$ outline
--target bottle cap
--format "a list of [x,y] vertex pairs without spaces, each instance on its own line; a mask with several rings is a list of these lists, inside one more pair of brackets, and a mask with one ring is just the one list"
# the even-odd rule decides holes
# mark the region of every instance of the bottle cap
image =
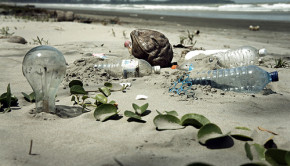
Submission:
[[160,71],[161,67],[159,66],[153,66],[152,68],[154,73],[156,74],[160,74]]
[[177,69],[178,67],[178,65],[173,65],[172,64],[171,69]]
[[258,55],[266,55],[267,54],[267,50],[264,48],[260,49],[259,49],[258,53],[260,54]]
[[271,78],[273,83],[274,82],[279,81],[278,74],[278,72],[276,71],[269,73],[269,74]]

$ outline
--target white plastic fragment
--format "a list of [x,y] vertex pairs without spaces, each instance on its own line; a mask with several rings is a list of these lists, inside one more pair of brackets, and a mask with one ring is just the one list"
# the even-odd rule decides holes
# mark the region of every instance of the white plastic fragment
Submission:
[[136,100],[146,100],[148,97],[149,96],[141,95],[137,95],[136,98]]
[[213,54],[220,52],[225,52],[229,50],[227,49],[222,49],[220,50],[196,50],[188,52],[185,56],[185,60],[188,60],[195,57],[196,56],[200,54],[207,55],[205,56]]
[[131,87],[131,83],[121,83],[119,84],[123,87]]
[[103,53],[93,53],[92,56],[102,59],[108,59],[108,57]]

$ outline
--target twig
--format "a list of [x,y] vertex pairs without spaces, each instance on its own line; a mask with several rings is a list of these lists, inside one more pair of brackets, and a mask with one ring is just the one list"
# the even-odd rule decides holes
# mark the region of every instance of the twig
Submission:
[[32,148],[33,140],[30,141],[30,146],[29,155],[32,155]]
[[115,162],[120,166],[125,166],[116,158],[114,158]]
[[274,135],[278,135],[278,134],[271,131],[263,128],[259,126],[258,129],[262,131],[265,131]]

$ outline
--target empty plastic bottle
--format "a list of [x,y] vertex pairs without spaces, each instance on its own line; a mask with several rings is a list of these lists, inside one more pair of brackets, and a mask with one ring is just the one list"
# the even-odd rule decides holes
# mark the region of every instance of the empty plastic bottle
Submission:
[[212,71],[194,73],[190,73],[190,78],[185,83],[192,85],[194,84],[209,85],[212,87],[228,91],[244,92],[251,93],[256,93],[264,89],[268,83],[278,81],[278,73],[277,71],[269,73],[262,69],[257,66],[252,65],[246,66],[234,68],[226,69],[210,70]]
[[261,49],[259,50],[253,47],[249,46],[244,46],[234,50],[230,50],[225,52],[219,52],[212,55],[219,59],[219,63],[222,67],[226,68],[230,68],[242,66],[254,65],[255,64],[259,62],[260,56],[264,56],[266,54],[266,50],[265,49]]
[[[215,58],[216,59],[219,66],[223,68],[231,68],[243,66],[254,65],[259,62],[260,58],[266,54],[266,50],[264,49],[257,50],[256,48],[249,46],[244,46],[234,50],[220,50],[222,51],[215,50],[211,50],[209,51],[215,53],[211,55],[207,54],[203,54],[208,57],[207,62],[213,62]],[[200,67],[201,64],[191,61],[183,63],[176,69],[187,71],[191,71]]]
[[142,59],[126,59],[128,60],[114,61],[104,61],[100,63],[94,65],[94,67],[99,69],[103,69],[112,76],[122,78],[136,77],[140,77],[147,76],[153,73],[159,74],[160,72],[160,66],[153,66],[153,67],[146,61]]

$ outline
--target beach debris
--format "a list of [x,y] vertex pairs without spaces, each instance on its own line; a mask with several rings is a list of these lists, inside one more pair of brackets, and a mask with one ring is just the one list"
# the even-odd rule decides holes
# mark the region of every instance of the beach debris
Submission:
[[151,112],[147,110],[147,109],[149,105],[148,103],[144,104],[145,105],[140,106],[134,103],[133,102],[132,106],[134,110],[134,112],[128,110],[127,109],[124,113],[125,116],[129,118],[128,120],[130,121],[130,119],[140,120],[143,121],[145,120],[142,120],[142,116],[148,115]]
[[266,129],[259,126],[258,129],[261,131],[265,131],[274,135],[278,135],[278,134],[272,131]]
[[25,44],[28,42],[22,37],[20,36],[12,36],[8,38],[8,42],[12,43]]
[[64,77],[66,72],[66,61],[63,55],[60,51],[53,47],[47,46],[39,46],[33,48],[27,52],[23,60],[22,64],[22,68],[23,74],[26,78],[35,93],[36,97],[36,112],[56,113],[55,106],[55,99],[58,88]]
[[143,59],[147,61],[153,66],[170,67],[173,56],[173,51],[168,39],[165,35],[157,31],[146,29],[136,29],[130,33],[130,35],[132,43],[132,55],[137,58],[139,59]]
[[103,53],[93,53],[92,56],[102,59],[108,59],[108,57]]
[[260,26],[259,25],[255,26],[251,25],[249,26],[249,30],[254,31],[259,31],[260,30]]
[[149,96],[141,95],[137,95],[136,98],[136,100],[146,100],[148,97]]
[[221,52],[225,52],[229,50],[227,49],[221,49],[219,50],[198,50],[188,51],[190,52],[186,53],[185,58],[185,60],[189,60],[198,56],[199,55],[207,56]]
[[[263,90],[268,83],[278,81],[278,71],[268,73],[268,72],[264,70],[257,66],[251,65],[250,66],[246,66],[234,68],[226,69],[221,69],[205,71],[197,72],[191,72],[180,77],[177,82],[174,82],[172,86],[169,88],[169,92],[174,92],[178,94],[187,93],[188,90],[190,90],[192,85],[210,85],[211,87],[221,89],[225,91],[231,91],[249,93],[257,93]],[[244,83],[243,80],[248,78],[252,78],[258,81],[251,83]],[[238,75],[243,71],[248,71],[241,77],[237,78],[236,75]],[[228,76],[224,76],[228,74],[226,73],[232,73]]]
[[56,10],[57,20],[58,22],[67,21],[74,21],[75,17],[74,18],[74,13],[71,11],[66,11]]
[[29,155],[32,155],[32,149],[33,141],[32,138],[30,142]]
[[150,75],[154,73],[156,74],[160,74],[160,66],[151,66],[146,60],[140,59],[123,59],[125,60],[108,61],[97,63],[94,66],[94,68],[99,69],[103,69],[109,74],[114,77],[118,78],[122,78],[141,77]]

